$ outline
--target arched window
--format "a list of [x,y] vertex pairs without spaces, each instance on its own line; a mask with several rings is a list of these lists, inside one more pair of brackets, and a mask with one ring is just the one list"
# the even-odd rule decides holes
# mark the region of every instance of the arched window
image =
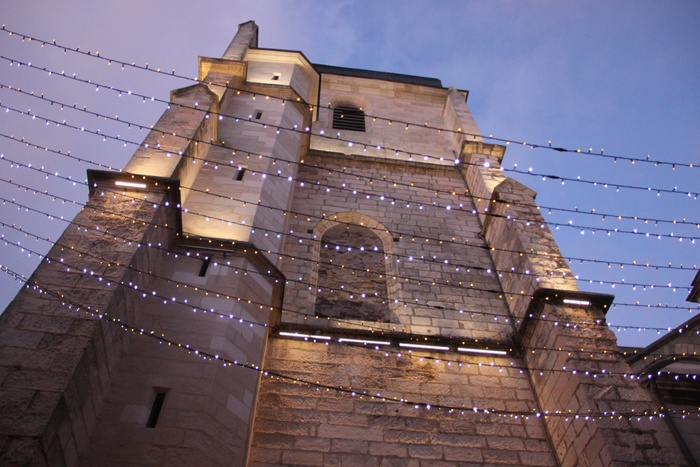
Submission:
[[329,229],[323,234],[319,260],[315,314],[321,316],[371,321],[390,322],[391,313],[387,300],[387,288],[385,255],[381,240],[371,229],[357,225],[340,224]]
[[338,105],[333,110],[333,122],[332,127],[335,129],[365,132],[365,115],[363,110],[354,106],[344,105]]

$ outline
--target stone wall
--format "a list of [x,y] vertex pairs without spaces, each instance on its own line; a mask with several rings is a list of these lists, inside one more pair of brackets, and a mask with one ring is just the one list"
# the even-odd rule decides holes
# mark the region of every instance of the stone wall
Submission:
[[[556,297],[549,292],[537,295],[530,310],[536,318],[528,321],[520,342],[524,349],[525,362],[529,368],[533,385],[542,410],[549,413],[580,414],[578,418],[550,417],[545,421],[557,456],[563,466],[590,465],[688,465],[665,421],[654,414],[659,407],[640,385],[617,348],[614,334],[604,325],[596,324],[603,316],[598,305],[568,306],[556,301]],[[601,418],[585,419],[587,413],[607,415]],[[563,323],[577,323],[575,327]],[[578,296],[583,299],[592,297]]]
[[[132,272],[120,265],[132,263],[144,250],[139,248],[139,243],[166,241],[168,231],[148,229],[142,223],[168,224],[168,210],[152,208],[167,198],[162,194],[152,194],[148,200],[130,198],[128,203],[121,197],[96,193],[59,239],[44,261],[0,318],[0,405],[0,465],[76,465],[79,456],[89,448],[89,440],[113,377],[113,373],[129,340],[129,336],[116,325],[99,320],[89,312],[127,321],[133,318],[133,302],[126,289],[116,285],[131,280]],[[142,220],[133,223],[124,219]]]
[[[471,197],[465,194],[464,181],[456,167],[380,160],[359,156],[343,156],[325,153],[311,153],[299,168],[288,229],[294,232],[285,241],[281,269],[287,278],[283,322],[303,324],[313,313],[314,300],[331,291],[316,281],[321,238],[314,238],[316,226],[339,218],[341,225],[355,224],[374,228],[378,236],[383,237],[387,275],[377,274],[375,280],[387,282],[389,304],[397,322],[388,324],[372,323],[379,329],[394,330],[428,336],[448,336],[509,342],[513,328],[488,249],[480,234],[481,227]],[[332,320],[323,326],[336,326]],[[358,294],[356,302],[363,301]],[[367,255],[377,254],[366,250]]]
[[[262,379],[250,459],[252,465],[433,466],[495,464],[551,466],[557,465],[548,443],[542,419],[534,417],[522,418],[504,417],[472,412],[473,406],[494,408],[499,410],[530,411],[536,408],[527,375],[517,369],[490,367],[491,362],[501,365],[520,364],[518,359],[456,356],[452,354],[435,354],[416,352],[398,357],[396,352],[353,346],[274,338],[270,340],[266,360],[267,370],[309,381],[356,390],[358,395],[343,394],[276,378],[273,374]],[[464,407],[464,412],[422,408],[417,409],[411,404],[384,401],[361,394],[364,389],[371,395]]]
[[[255,405],[259,374],[255,371],[234,365],[225,366],[218,362],[206,362],[199,356],[176,345],[160,344],[158,340],[136,335],[114,372],[113,381],[97,420],[90,448],[81,461],[86,465],[105,463],[116,465],[170,465],[184,463],[191,465],[245,465],[249,426]],[[139,290],[147,293],[136,292],[135,325],[149,332],[153,330],[170,341],[198,350],[198,355],[215,355],[223,359],[256,366],[260,366],[267,337],[267,327],[272,316],[269,306],[261,307],[261,303],[272,305],[280,290],[274,286],[274,277],[256,272],[257,267],[241,251],[204,249],[200,245],[192,244],[186,247],[168,246],[179,254],[162,252],[147,268],[154,276],[138,278]],[[165,394],[156,426],[148,424],[157,393]],[[205,271],[204,261],[210,261]],[[238,280],[245,275],[249,280]]]
[[695,411],[700,401],[700,383],[697,378],[700,369],[698,333],[700,329],[700,319],[697,315],[684,323],[644,349],[630,349],[626,354],[626,359],[634,373],[639,376],[642,385],[656,404],[666,407],[677,412],[666,417],[669,427],[683,445],[688,456],[693,458],[696,463],[700,463],[700,419],[691,413]]

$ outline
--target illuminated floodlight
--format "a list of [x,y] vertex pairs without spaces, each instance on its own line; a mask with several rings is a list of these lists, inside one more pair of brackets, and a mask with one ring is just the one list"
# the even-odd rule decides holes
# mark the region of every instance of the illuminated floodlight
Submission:
[[328,336],[303,334],[294,332],[295,333],[285,332],[279,332],[279,335],[282,336],[298,338],[320,339],[321,340],[329,340],[332,339]]
[[364,340],[360,339],[344,338],[339,338],[338,341],[340,343],[344,342],[355,343],[367,344],[376,345],[389,345],[392,344],[388,341],[384,341]]
[[447,346],[438,346],[421,344],[403,343],[399,343],[399,347],[413,348],[431,350],[436,350],[447,351],[451,349]]
[[144,183],[138,183],[122,181],[115,181],[115,186],[127,187],[144,189],[148,186]]
[[586,306],[590,306],[592,302],[584,300],[569,299],[565,299],[564,298],[563,303],[577,305]]
[[486,349],[472,348],[458,347],[458,351],[462,352],[477,353],[481,354],[502,355],[507,355],[507,352],[502,350],[490,350]]

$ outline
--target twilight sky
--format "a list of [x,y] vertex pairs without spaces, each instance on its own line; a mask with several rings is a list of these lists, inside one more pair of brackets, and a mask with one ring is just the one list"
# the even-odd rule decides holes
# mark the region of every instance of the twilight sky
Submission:
[[[694,141],[700,133],[700,3],[694,1],[534,2],[408,1],[239,1],[125,0],[118,2],[0,0],[0,23],[17,34],[0,33],[0,229],[7,245],[0,247],[0,265],[28,277],[40,260],[33,252],[47,253],[50,243],[35,237],[57,239],[68,224],[59,218],[71,219],[86,200],[85,171],[95,166],[54,153],[70,151],[73,156],[121,169],[137,147],[75,129],[59,128],[39,118],[46,117],[139,143],[146,132],[45,101],[51,100],[150,127],[163,111],[163,104],[60,77],[60,73],[166,100],[170,90],[193,83],[165,75],[125,68],[21,38],[26,35],[115,59],[195,78],[198,56],[221,57],[240,23],[252,19],[260,26],[259,47],[301,50],[312,62],[440,78],[443,85],[471,91],[468,103],[482,133],[511,141],[502,164],[508,174],[538,192],[537,200],[573,273],[579,277],[579,289],[616,295],[615,306],[607,315],[622,345],[646,345],[665,333],[652,328],[674,327],[697,313],[698,307],[684,301],[700,260],[700,167],[700,147]],[[0,274],[0,310],[4,309],[21,285],[8,274]],[[531,148],[521,142],[547,145],[551,139],[553,146],[583,150],[582,154]],[[11,137],[50,149],[41,150],[13,141]],[[590,149],[618,158],[588,155]],[[47,69],[39,71],[16,61]],[[677,164],[653,164],[643,159]]]

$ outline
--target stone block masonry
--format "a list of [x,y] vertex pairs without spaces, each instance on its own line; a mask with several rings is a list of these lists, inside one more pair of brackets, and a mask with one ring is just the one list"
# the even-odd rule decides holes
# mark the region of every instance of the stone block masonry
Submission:
[[[319,260],[328,258],[319,252],[334,247],[317,227],[326,223],[346,228],[350,225],[369,228],[382,244],[384,267],[370,272],[373,280],[386,283],[388,296],[382,297],[387,303],[393,317],[390,323],[372,323],[376,328],[433,336],[461,337],[474,340],[507,342],[514,331],[487,245],[481,237],[479,219],[474,213],[473,199],[465,192],[464,181],[455,167],[393,161],[361,156],[341,156],[325,153],[310,153],[299,168],[292,203],[292,211],[298,213],[289,219],[289,229],[296,233],[286,239],[281,269],[288,279],[284,309],[299,313],[283,313],[283,322],[303,324],[314,313],[310,306],[315,300],[341,296],[351,302],[363,303],[362,290],[346,291],[318,281]],[[378,255],[368,243],[362,255]],[[334,326],[332,320],[322,326]]]
[[[620,377],[593,378],[585,372],[610,372],[629,375],[634,374],[618,352],[613,333],[604,325],[606,312],[612,297],[579,293],[572,275],[535,203],[535,193],[517,182],[503,177],[499,171],[501,154],[495,146],[465,143],[462,152],[470,164],[463,168],[466,179],[478,194],[484,235],[491,247],[496,269],[504,272],[500,277],[510,311],[518,328],[515,344],[522,349],[525,363],[528,367],[540,410],[551,413],[596,414],[612,411],[631,413],[657,410],[658,406],[641,387],[638,381]],[[649,422],[647,427],[633,426],[631,421],[602,419],[592,423],[569,423],[558,416],[546,419],[546,427],[559,462],[563,465],[683,465],[686,461],[677,444],[669,449],[665,440],[672,438],[667,425],[659,418]],[[566,298],[585,304],[577,307],[563,303]],[[623,444],[617,440],[621,433],[627,434]],[[559,326],[558,323],[575,323],[575,326]],[[522,274],[509,274],[510,269]]]
[[[255,371],[209,363],[174,346],[158,345],[157,341],[142,338],[133,340],[114,372],[113,382],[92,436],[91,450],[84,455],[82,463],[93,464],[105,461],[115,464],[138,465],[144,458],[155,464],[164,465],[180,462],[183,458],[192,464],[242,465],[259,376]],[[234,252],[203,250],[194,244],[179,250],[180,254],[163,254],[151,265],[157,278],[144,290],[157,290],[160,296],[140,299],[137,326],[146,329],[156,329],[170,340],[231,361],[260,365],[267,335],[265,328],[251,323],[268,323],[271,315],[269,309],[240,302],[237,297],[243,296],[256,303],[270,303],[276,292],[269,280],[242,282],[235,279],[238,270],[254,272],[256,266]],[[157,425],[151,426],[149,416],[158,393],[165,394]],[[206,273],[201,273],[205,256],[211,261]],[[171,302],[168,297],[177,297],[177,302]],[[244,323],[228,316],[245,319]]]
[[[117,283],[132,280],[132,271],[116,265],[131,264],[140,253],[139,243],[167,241],[168,230],[149,229],[141,223],[123,222],[124,218],[143,220],[147,225],[171,223],[174,215],[165,208],[153,209],[167,198],[163,193],[155,193],[146,201],[124,202],[123,196],[94,196],[50,251],[46,260],[0,317],[0,374],[1,408],[0,427],[0,465],[77,465],[80,454],[88,449],[90,436],[95,427],[96,415],[102,409],[104,398],[112,382],[113,373],[130,338],[119,327],[99,320],[87,312],[106,314],[127,321],[133,318],[133,298]],[[135,241],[126,243],[125,237]]]
[[[542,419],[534,417],[524,419],[472,413],[473,406],[526,411],[534,410],[536,406],[527,376],[514,369],[500,369],[488,366],[493,359],[482,357],[467,359],[461,356],[415,352],[398,357],[395,351],[386,356],[385,351],[346,345],[331,345],[277,338],[272,338],[269,343],[265,365],[269,371],[308,381],[358,391],[356,396],[268,377],[262,379],[250,457],[251,465],[412,465],[421,466],[466,464],[557,465],[549,447]],[[383,397],[461,406],[466,413],[420,408],[396,402],[385,402],[371,396],[379,393]],[[498,365],[518,364],[518,359],[496,358]],[[458,357],[464,362],[461,366],[455,361]],[[446,359],[438,362],[434,358]]]
[[[663,418],[640,415],[647,411],[653,414],[659,406],[640,385],[637,380],[622,375],[634,375],[616,347],[614,334],[607,326],[595,323],[604,316],[597,306],[569,306],[553,303],[556,299],[551,290],[537,293],[529,311],[535,316],[547,316],[548,320],[540,319],[527,320],[520,342],[525,349],[539,349],[524,353],[525,363],[534,370],[530,372],[532,383],[542,411],[583,414],[589,413],[609,415],[586,424],[581,418],[565,420],[560,417],[551,417],[545,420],[556,454],[562,465],[686,465],[686,461]],[[554,324],[569,321],[581,323],[575,328]],[[563,371],[536,372],[535,368],[567,369]],[[613,373],[609,376],[591,377],[585,373]],[[579,299],[591,299],[583,295]]]

